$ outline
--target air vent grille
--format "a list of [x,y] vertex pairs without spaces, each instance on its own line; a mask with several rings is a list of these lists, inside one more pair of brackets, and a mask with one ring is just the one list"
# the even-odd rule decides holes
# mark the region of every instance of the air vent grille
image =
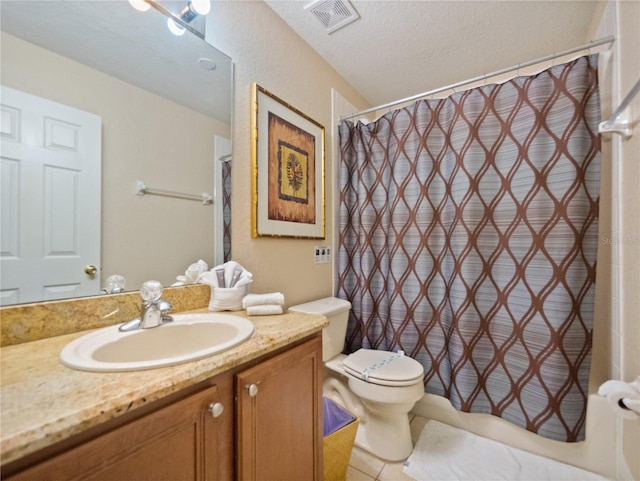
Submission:
[[354,21],[359,19],[359,15],[348,0],[319,0],[305,7],[305,8],[311,11],[314,15],[323,25],[327,30],[328,33],[332,33]]

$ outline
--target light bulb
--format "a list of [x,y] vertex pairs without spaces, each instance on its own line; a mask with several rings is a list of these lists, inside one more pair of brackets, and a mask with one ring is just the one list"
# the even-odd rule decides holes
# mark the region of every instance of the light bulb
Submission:
[[139,11],[144,12],[148,10],[152,6],[145,0],[129,0],[130,5],[135,9]]
[[191,0],[191,5],[194,11],[200,15],[206,15],[210,12],[211,8],[211,5],[210,0]]
[[167,18],[167,24],[168,28],[173,35],[179,36],[183,35],[185,31],[185,28],[180,25],[171,18]]

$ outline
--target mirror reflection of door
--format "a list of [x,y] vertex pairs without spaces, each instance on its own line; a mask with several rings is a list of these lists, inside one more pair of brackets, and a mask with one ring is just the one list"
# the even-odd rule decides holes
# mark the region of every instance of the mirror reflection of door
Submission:
[[2,86],[1,158],[1,176],[0,305],[49,300],[95,294],[99,292],[101,183],[101,120],[99,116]]

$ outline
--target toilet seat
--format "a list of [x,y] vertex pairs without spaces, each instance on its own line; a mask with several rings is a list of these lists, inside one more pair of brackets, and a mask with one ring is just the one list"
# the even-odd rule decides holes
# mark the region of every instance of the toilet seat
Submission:
[[407,386],[422,382],[424,371],[423,366],[416,360],[402,354],[386,351],[367,349],[361,349],[348,356],[343,361],[343,368],[346,373],[356,378],[369,383],[385,386]]

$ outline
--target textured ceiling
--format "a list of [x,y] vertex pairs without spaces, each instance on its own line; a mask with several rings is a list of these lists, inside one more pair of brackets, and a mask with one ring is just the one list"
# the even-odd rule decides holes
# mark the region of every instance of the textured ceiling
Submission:
[[603,2],[585,0],[573,1],[516,0],[506,1],[475,0],[471,1],[383,0],[355,0],[351,2],[361,18],[330,34],[318,19],[304,8],[311,2],[302,0],[265,0],[268,5],[373,105],[379,105],[541,57],[587,43],[591,40],[593,20],[604,8]]

